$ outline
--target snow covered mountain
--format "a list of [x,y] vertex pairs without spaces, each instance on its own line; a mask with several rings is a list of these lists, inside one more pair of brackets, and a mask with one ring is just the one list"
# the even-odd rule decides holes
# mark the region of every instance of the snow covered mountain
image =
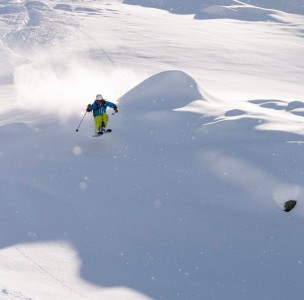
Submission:
[[[304,118],[304,42],[304,1],[222,0],[154,1],[150,0],[50,1],[2,0],[0,4],[0,116],[0,187],[0,299],[26,300],[83,299],[105,300],[184,299],[302,299],[304,274],[302,229],[304,217],[303,152]],[[93,102],[98,92],[117,104],[120,112],[114,116],[109,108],[111,134],[93,139],[93,117],[85,111],[87,104]],[[298,201],[296,207],[289,213],[283,211],[285,202],[291,199]]]

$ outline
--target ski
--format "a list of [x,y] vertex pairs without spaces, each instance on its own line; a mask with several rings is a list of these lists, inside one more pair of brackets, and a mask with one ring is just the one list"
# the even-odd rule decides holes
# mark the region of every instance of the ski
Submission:
[[99,137],[104,135],[105,134],[110,133],[113,131],[110,129],[106,129],[108,130],[102,131],[99,133],[95,133],[97,134],[92,135],[92,137]]

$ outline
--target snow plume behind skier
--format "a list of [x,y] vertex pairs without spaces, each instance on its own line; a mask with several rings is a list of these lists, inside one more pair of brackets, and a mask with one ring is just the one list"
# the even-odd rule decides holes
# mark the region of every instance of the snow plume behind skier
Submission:
[[95,120],[95,133],[101,135],[105,132],[111,132],[111,129],[105,129],[107,128],[108,120],[109,118],[107,113],[106,112],[107,107],[113,108],[116,114],[117,112],[118,114],[118,107],[114,103],[107,101],[103,98],[101,94],[98,94],[93,104],[88,104],[87,108],[87,112],[89,112],[93,111],[93,115]]

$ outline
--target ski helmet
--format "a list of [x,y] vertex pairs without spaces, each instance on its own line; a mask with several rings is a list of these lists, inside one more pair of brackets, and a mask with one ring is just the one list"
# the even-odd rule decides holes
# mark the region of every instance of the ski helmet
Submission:
[[97,94],[96,96],[96,100],[102,100],[103,98],[101,94]]

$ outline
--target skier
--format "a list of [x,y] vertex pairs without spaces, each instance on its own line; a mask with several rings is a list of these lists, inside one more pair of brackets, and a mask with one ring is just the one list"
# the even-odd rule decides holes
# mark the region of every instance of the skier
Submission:
[[93,104],[88,104],[86,111],[89,112],[93,111],[93,115],[95,120],[95,130],[96,134],[102,135],[105,132],[110,132],[113,130],[109,129],[106,129],[108,121],[108,115],[106,112],[107,107],[113,108],[116,114],[117,112],[118,114],[118,107],[114,103],[107,101],[103,98],[101,94],[98,94]]

